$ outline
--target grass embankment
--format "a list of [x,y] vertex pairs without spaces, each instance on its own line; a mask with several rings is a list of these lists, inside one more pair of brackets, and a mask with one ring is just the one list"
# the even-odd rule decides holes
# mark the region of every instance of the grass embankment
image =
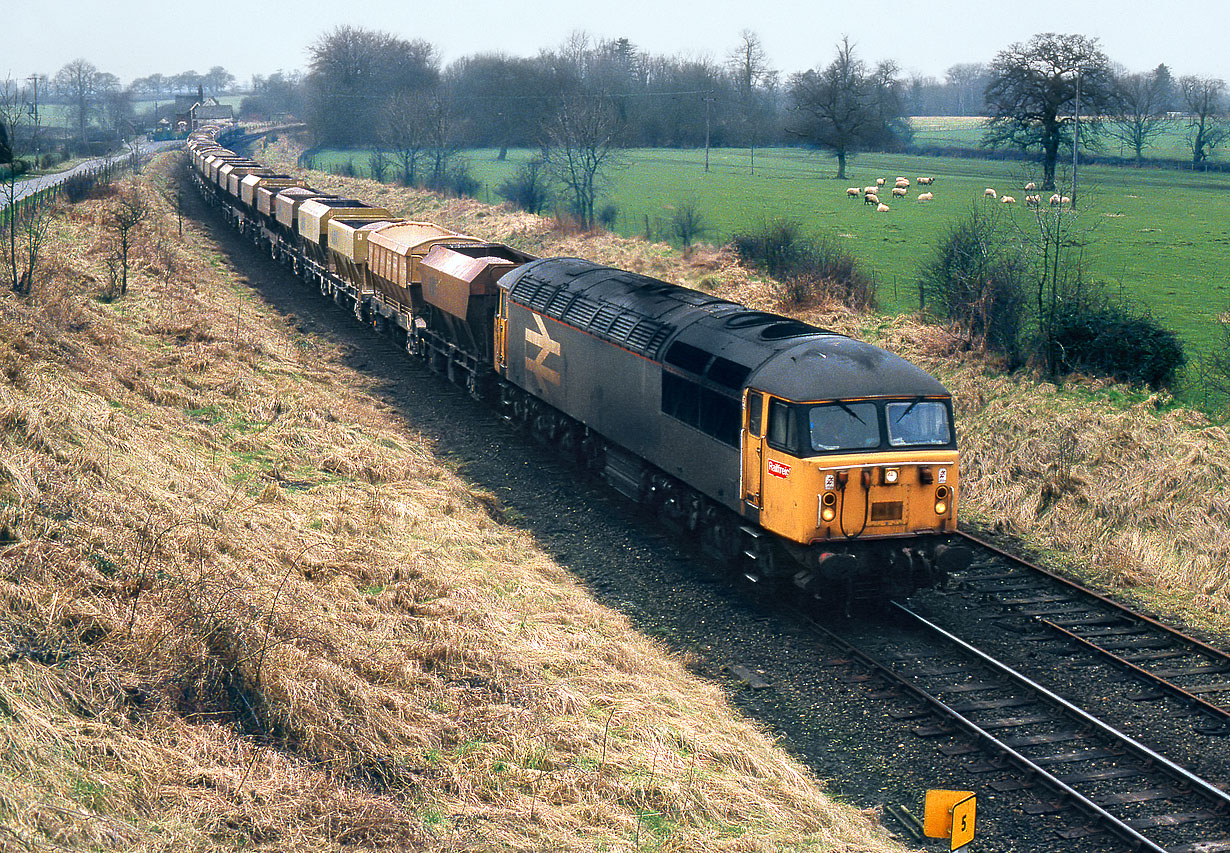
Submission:
[[[1230,639],[1230,447],[1225,430],[1160,395],[1145,395],[1103,382],[1073,382],[1064,390],[1024,374],[1006,376],[947,329],[923,324],[909,316],[858,315],[843,309],[799,311],[809,321],[882,345],[925,366],[943,380],[956,396],[958,430],[964,454],[962,514],[966,522],[1015,534],[1087,578]],[[547,220],[464,200],[443,201],[427,193],[313,172],[306,174],[313,185],[388,206],[397,214],[440,221],[457,229],[545,254],[575,254],[710,291],[757,307],[780,310],[769,285],[744,271],[726,251],[699,251],[686,260],[664,243],[648,244],[607,234],[585,237],[558,234]],[[294,150],[282,144],[261,155],[293,169]]]
[[[109,304],[97,300],[111,246],[104,223],[105,199],[74,206],[57,218],[48,271],[30,300],[0,297],[0,850],[481,849],[897,850],[866,816],[826,800],[813,779],[752,725],[735,717],[715,687],[698,681],[617,613],[596,604],[527,534],[493,520],[490,496],[472,493],[340,357],[340,347],[268,309],[192,221],[177,241],[171,205],[158,196],[155,217],[138,232],[130,294]],[[166,195],[169,159],[163,158],[147,178]]]
[[[607,195],[618,208],[615,229],[624,236],[663,235],[677,206],[690,203],[697,206],[709,228],[703,239],[721,245],[733,235],[777,218],[797,219],[807,232],[837,237],[879,280],[878,296],[887,311],[912,311],[918,309],[917,269],[954,222],[968,215],[971,205],[995,204],[982,198],[986,187],[1017,198],[1017,205],[1000,208],[1027,241],[1038,234],[1034,213],[1025,207],[1023,185],[1039,178],[1028,163],[865,153],[852,160],[847,181],[837,183],[832,158],[798,149],[757,150],[753,176],[747,150],[714,149],[709,174],[703,171],[704,151],[639,148],[625,153],[626,167],[611,172]],[[1221,341],[1220,315],[1230,309],[1230,288],[1221,274],[1230,240],[1230,175],[1099,166],[1080,168],[1079,215],[1069,218],[1072,244],[1080,247],[1093,275],[1109,284],[1111,291],[1145,305],[1180,336],[1190,353],[1205,352]],[[905,200],[884,197],[891,210],[883,214],[844,194],[847,187],[869,185],[882,176],[891,184],[896,176],[936,175],[933,202],[918,203],[916,185]],[[494,190],[536,152],[511,149],[506,161],[497,161],[494,149],[466,152],[474,176],[483,184],[482,201],[500,202]],[[366,166],[363,152],[324,152],[317,156],[323,166],[337,171],[351,158],[360,171]]]

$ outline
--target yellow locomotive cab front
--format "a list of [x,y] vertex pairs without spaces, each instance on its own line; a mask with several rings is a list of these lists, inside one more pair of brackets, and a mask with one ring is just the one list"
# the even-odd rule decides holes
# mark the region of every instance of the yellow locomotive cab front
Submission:
[[746,393],[742,470],[743,514],[754,517],[762,527],[778,535],[808,565],[816,568],[837,557],[827,568],[832,571],[854,559],[881,558],[898,564],[909,576],[932,574],[937,559],[952,549],[944,540],[955,531],[959,481],[959,463],[948,398],[874,399],[804,402],[787,401],[750,389]]

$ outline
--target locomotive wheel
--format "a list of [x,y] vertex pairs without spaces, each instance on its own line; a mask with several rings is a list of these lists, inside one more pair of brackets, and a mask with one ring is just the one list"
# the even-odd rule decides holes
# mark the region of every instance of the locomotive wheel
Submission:
[[564,428],[559,437],[559,449],[562,457],[572,464],[584,465],[583,448],[584,441],[580,431],[580,427],[574,424]]
[[602,471],[605,466],[605,450],[602,440],[593,434],[588,434],[581,440],[581,449],[582,463],[587,470],[596,473]]

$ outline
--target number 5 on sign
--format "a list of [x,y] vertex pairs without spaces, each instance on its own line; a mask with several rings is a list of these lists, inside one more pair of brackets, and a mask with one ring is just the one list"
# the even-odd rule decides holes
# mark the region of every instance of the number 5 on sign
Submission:
[[975,829],[976,797],[972,791],[930,790],[926,794],[924,813],[924,835],[933,838],[949,838],[951,843],[950,850],[956,851],[974,839]]

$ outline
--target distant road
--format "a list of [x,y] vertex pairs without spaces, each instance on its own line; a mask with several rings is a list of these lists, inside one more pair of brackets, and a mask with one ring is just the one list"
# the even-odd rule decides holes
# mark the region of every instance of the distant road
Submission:
[[[61,182],[72,175],[111,163],[123,162],[131,155],[126,151],[83,162],[65,171],[15,182],[16,194],[14,201],[19,201],[25,197]],[[150,154],[182,146],[185,140],[166,140],[149,143],[142,143],[140,148],[142,155]],[[8,204],[0,204],[1,210]]]

